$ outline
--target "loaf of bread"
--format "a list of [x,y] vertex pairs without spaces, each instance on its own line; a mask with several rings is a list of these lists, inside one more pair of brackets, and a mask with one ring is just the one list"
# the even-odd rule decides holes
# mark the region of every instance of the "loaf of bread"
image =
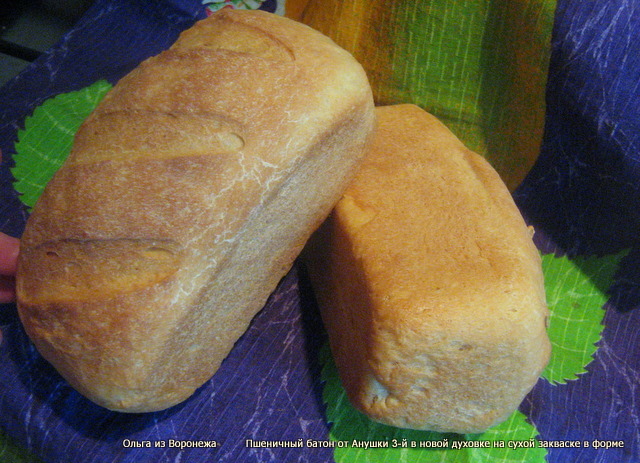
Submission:
[[213,374],[297,256],[311,233],[322,223],[350,181],[372,135],[375,117],[370,87],[361,66],[349,54],[312,28],[266,12],[224,9],[185,31],[170,49],[147,60],[119,81],[79,129],[69,158],[53,178],[32,212],[23,236],[17,278],[19,316],[36,347],[79,392],[106,408],[127,412],[143,412],[164,409],[185,400]]
[[322,227],[312,236],[304,254],[341,380],[353,405],[374,420],[398,427],[444,432],[477,433],[506,419],[519,405],[547,364],[551,347],[546,332],[547,312],[540,256],[532,241],[532,236],[503,182],[485,159],[470,151],[437,119],[414,105],[402,105],[377,108],[378,127],[373,143],[355,179]]

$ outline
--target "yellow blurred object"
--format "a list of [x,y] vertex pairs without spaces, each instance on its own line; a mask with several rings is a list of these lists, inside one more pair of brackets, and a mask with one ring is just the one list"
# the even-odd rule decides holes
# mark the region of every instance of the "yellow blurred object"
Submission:
[[470,148],[486,157],[512,191],[520,184],[537,159],[541,145],[544,127],[546,83],[555,0],[468,0],[456,2],[448,0],[287,0],[286,14],[326,34],[356,57],[367,71],[378,105],[415,103],[438,117]]
[[303,12],[309,0],[285,0],[285,16],[295,20],[300,21],[302,17]]

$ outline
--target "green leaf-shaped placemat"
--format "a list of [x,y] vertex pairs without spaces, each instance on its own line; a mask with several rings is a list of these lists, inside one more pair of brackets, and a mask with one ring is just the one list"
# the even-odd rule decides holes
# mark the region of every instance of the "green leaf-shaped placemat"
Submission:
[[16,153],[14,157],[15,165],[11,172],[16,179],[14,186],[21,195],[22,202],[29,207],[33,207],[45,186],[67,157],[70,151],[75,133],[81,124],[96,106],[112,85],[105,81],[99,81],[78,91],[59,95],[46,101],[36,109],[32,115],[25,120],[25,128],[18,133],[18,141],[15,146]]
[[557,257],[551,254],[543,256],[543,264],[547,301],[550,308],[549,333],[552,344],[552,357],[547,367],[543,373],[543,377],[553,384],[564,383],[569,380],[577,379],[579,375],[586,372],[586,367],[592,360],[603,330],[602,321],[605,313],[603,306],[607,299],[606,292],[611,285],[620,261],[629,251],[624,251],[618,254],[601,257],[578,258]]

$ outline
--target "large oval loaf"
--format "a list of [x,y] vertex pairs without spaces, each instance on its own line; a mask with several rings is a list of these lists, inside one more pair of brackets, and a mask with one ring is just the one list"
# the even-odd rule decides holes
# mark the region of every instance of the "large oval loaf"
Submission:
[[224,9],[185,31],[169,50],[147,60],[117,83],[79,130],[68,160],[50,182],[29,219],[23,238],[17,280],[19,312],[26,330],[39,350],[77,390],[104,407],[127,412],[154,411],[180,403],[211,377],[289,267],[314,229],[323,221],[348,184],[373,129],[374,115],[371,91],[361,66],[346,52],[309,27],[265,12]]
[[400,105],[377,108],[378,126],[374,142],[354,180],[326,222],[311,239],[305,255],[333,353],[345,390],[355,406],[375,420],[398,427],[462,433],[477,433],[506,419],[517,407],[538,378],[549,358],[550,346],[546,331],[547,310],[540,257],[531,239],[531,234],[501,179],[483,158],[469,150],[437,119],[414,105]]

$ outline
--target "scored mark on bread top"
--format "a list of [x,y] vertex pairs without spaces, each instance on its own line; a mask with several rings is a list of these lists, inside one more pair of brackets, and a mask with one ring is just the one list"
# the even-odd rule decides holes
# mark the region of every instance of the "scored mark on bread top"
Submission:
[[224,50],[252,55],[271,60],[280,61],[295,61],[293,50],[273,35],[265,30],[218,13],[213,21],[207,21],[196,23],[196,25],[182,34],[179,40],[170,49],[176,51],[185,51],[197,49],[218,50]]
[[141,239],[97,239],[93,240],[63,239],[47,242],[23,250],[24,257],[21,262],[22,272],[46,275],[47,279],[31,279],[17,288],[23,300],[36,304],[43,301],[54,303],[74,302],[109,298],[151,286],[165,280],[178,271],[184,258],[184,250],[179,244],[171,240]]
[[[69,162],[75,165],[109,160],[114,161],[122,161],[140,158],[153,159],[165,159],[196,155],[219,155],[235,153],[241,150],[245,144],[245,138],[240,124],[227,118],[211,114],[178,112],[163,113],[158,111],[138,110],[119,110],[106,113],[96,113],[82,125],[76,136]],[[144,126],[145,130],[139,130],[139,126]],[[97,150],[95,146],[102,146]]]

